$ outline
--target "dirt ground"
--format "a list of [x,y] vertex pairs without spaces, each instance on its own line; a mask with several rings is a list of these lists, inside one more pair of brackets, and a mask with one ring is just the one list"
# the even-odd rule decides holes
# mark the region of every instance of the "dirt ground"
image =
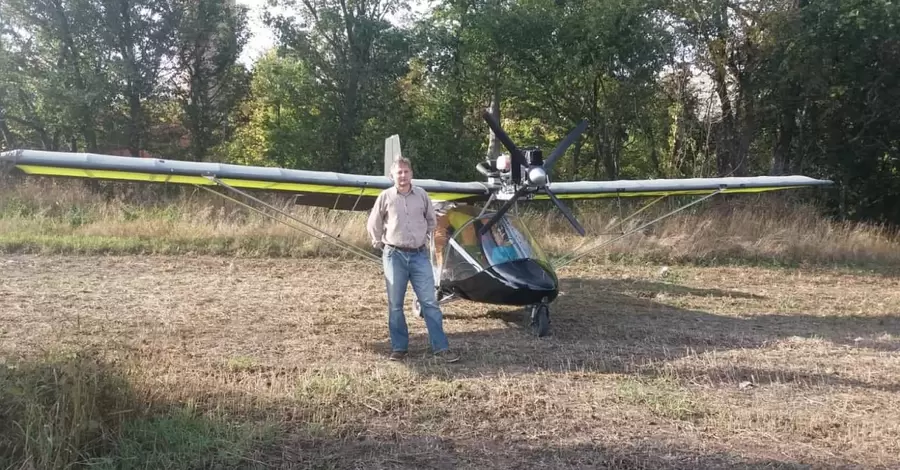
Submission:
[[899,468],[900,456],[900,278],[827,270],[767,269],[743,267],[671,267],[663,277],[659,266],[581,265],[562,270],[562,294],[552,307],[551,337],[532,337],[520,309],[455,302],[444,306],[446,332],[463,360],[450,366],[436,362],[428,354],[424,322],[410,314],[411,356],[405,363],[389,363],[384,288],[378,265],[349,261],[168,257],[68,257],[11,255],[0,257],[0,354],[7,362],[51,349],[93,348],[124,370],[149,404],[194,403],[201,407],[221,409],[246,419],[276,422],[282,431],[266,458],[275,467],[460,468],[824,468]]

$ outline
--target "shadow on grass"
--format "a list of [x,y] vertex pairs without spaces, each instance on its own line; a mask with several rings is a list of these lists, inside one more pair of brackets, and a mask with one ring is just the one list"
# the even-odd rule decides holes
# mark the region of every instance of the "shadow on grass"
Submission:
[[706,454],[692,449],[685,449],[651,440],[636,443],[622,442],[620,446],[593,444],[580,444],[569,446],[549,446],[536,441],[493,441],[489,439],[462,441],[434,436],[420,436],[414,435],[390,439],[382,437],[338,441],[298,437],[281,447],[288,450],[278,458],[278,468],[352,468],[397,469],[430,468],[434,469],[481,468],[577,468],[634,470],[639,469],[800,469],[814,468],[810,464],[772,459],[750,459],[727,453]]
[[[337,409],[357,406],[350,397],[331,404],[332,409],[308,408],[305,414],[271,427],[261,427],[243,410],[220,410],[234,415],[231,420],[218,419],[179,404],[158,404],[136,394],[129,388],[127,379],[113,366],[87,356],[71,356],[66,358],[18,363],[15,367],[3,366],[0,395],[0,469],[38,468],[45,469],[79,468],[108,469],[152,468],[189,469],[203,468],[280,469],[327,468],[608,468],[631,469],[808,468],[808,462],[748,458],[725,452],[708,453],[652,439],[616,440],[602,444],[553,445],[512,436],[480,437],[426,433],[412,426],[408,433],[371,424],[376,415],[362,417],[350,427],[314,420],[315,413],[331,414]],[[268,413],[296,405],[304,406],[302,396],[292,399],[259,403],[260,410]],[[226,402],[247,402],[244,396]],[[397,403],[413,406],[403,399]]]
[[163,468],[223,468],[237,466],[253,455],[273,437],[270,430],[253,424],[235,423],[202,414],[182,405],[156,402],[140,396],[132,388],[124,372],[90,351],[54,354],[0,365],[0,469],[63,469],[85,467],[98,469]]
[[[750,381],[755,383],[792,382],[813,385],[841,385],[893,391],[900,391],[900,384],[867,383],[840,376],[840,370],[829,373],[803,373],[765,369],[737,368],[714,370],[677,369],[663,364],[687,356],[708,352],[764,348],[775,342],[796,338],[822,339],[841,346],[894,352],[900,350],[896,335],[900,334],[900,315],[870,317],[852,316],[832,317],[803,314],[733,317],[675,307],[653,300],[661,294],[685,294],[723,298],[760,298],[746,293],[711,289],[697,289],[657,282],[585,279],[563,280],[563,290],[578,291],[558,298],[551,306],[551,336],[537,339],[530,331],[528,313],[522,308],[485,306],[483,312],[474,316],[446,313],[448,331],[453,331],[453,324],[476,318],[493,318],[503,321],[507,328],[449,334],[451,346],[462,353],[463,360],[444,371],[434,371],[424,335],[412,335],[409,367],[423,374],[449,374],[455,377],[477,376],[542,371],[562,373],[576,371],[643,375],[676,374],[684,380],[716,383]],[[379,354],[390,354],[387,341],[368,345]],[[408,321],[423,321],[410,315]]]
[[[554,444],[521,438],[517,434],[488,436],[466,431],[428,432],[422,428],[442,425],[446,413],[465,412],[452,397],[454,388],[432,388],[436,383],[409,383],[401,376],[376,378],[343,374],[338,370],[305,376],[293,398],[257,401],[253,393],[241,392],[215,403],[226,405],[217,412],[232,416],[228,420],[216,416],[199,392],[196,409],[181,404],[154,401],[152,397],[166,394],[160,390],[139,393],[132,390],[123,371],[97,357],[78,355],[49,360],[44,359],[4,366],[0,383],[0,468],[30,468],[53,469],[83,466],[98,469],[161,468],[177,469],[216,468],[606,468],[634,469],[807,468],[824,463],[746,457],[725,451],[705,452],[670,440],[610,438],[603,443]],[[414,421],[385,426],[382,420],[403,417],[406,410],[421,412],[409,415]],[[368,393],[383,400],[379,411],[359,400]],[[256,415],[279,416],[278,425],[259,426]],[[389,381],[385,389],[368,388],[380,380]],[[253,403],[252,408],[228,404]],[[32,434],[20,432],[16,428],[33,430]]]

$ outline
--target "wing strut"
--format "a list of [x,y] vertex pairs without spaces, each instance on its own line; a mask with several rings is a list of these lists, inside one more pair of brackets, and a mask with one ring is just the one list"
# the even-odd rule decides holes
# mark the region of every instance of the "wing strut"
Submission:
[[323,231],[261,200],[231,186],[212,176],[207,176],[206,178],[227,189],[243,196],[271,209],[276,212],[318,233],[312,233],[297,226],[277,218],[263,211],[236,199],[201,185],[196,185],[205,190],[229,200],[272,219],[282,223],[300,232],[320,239],[367,259],[380,265],[382,260],[376,255],[362,249]]
[[[603,241],[590,245],[584,250],[576,254],[580,247],[554,261],[553,265],[555,269],[560,269],[568,265],[584,256],[591,251],[601,248],[660,221],[671,216],[714,196],[722,192],[724,189],[719,189],[692,202],[676,209],[655,219],[629,231],[625,232],[618,236],[609,240]],[[629,215],[629,219],[638,213],[641,212],[662,199],[662,197],[645,206],[630,217]]]
[[[670,196],[666,195],[663,195],[653,200],[628,216],[624,218],[610,228],[607,228],[605,233],[601,233],[597,235],[627,235],[625,231],[619,232],[613,231],[621,227],[623,227],[625,223],[651,207],[662,200]],[[570,256],[585,246],[589,244],[590,240],[586,238],[566,256]],[[619,209],[620,218],[621,216],[621,206],[620,202],[621,198],[617,197],[617,201]],[[565,260],[565,256],[556,261]],[[561,264],[564,265],[569,263],[567,262]]]
[[[623,219],[617,224],[612,227],[617,228],[624,225],[628,221],[646,210],[660,201],[668,197],[668,195],[663,195],[656,199],[645,205],[640,209],[636,211],[629,216]],[[619,205],[620,217],[621,215],[621,203],[620,205],[621,198],[616,198]],[[622,232],[623,235],[626,232]]]

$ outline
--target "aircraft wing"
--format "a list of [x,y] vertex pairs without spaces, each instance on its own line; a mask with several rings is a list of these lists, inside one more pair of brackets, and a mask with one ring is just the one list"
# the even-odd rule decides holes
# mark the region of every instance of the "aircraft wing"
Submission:
[[[660,179],[601,181],[559,182],[548,184],[549,189],[561,199],[587,199],[625,197],[652,197],[686,195],[705,195],[721,190],[722,193],[753,193],[806,187],[831,185],[832,181],[796,176],[725,177],[719,178]],[[546,194],[535,194],[534,199],[550,199]]]
[[[386,176],[363,175],[266,167],[161,159],[33,150],[14,150],[0,153],[0,162],[8,162],[28,175],[89,178],[111,180],[215,186],[215,182],[208,178],[213,177],[232,187],[244,189],[278,191],[295,194],[297,204],[342,209],[369,210],[380,191],[392,186],[393,182]],[[456,182],[414,178],[413,183],[426,190],[434,201],[478,202],[487,200],[490,194],[487,185],[476,182]]]

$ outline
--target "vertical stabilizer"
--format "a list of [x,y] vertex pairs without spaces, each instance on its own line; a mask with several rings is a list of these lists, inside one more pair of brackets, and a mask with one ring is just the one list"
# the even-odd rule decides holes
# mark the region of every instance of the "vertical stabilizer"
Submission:
[[399,135],[395,134],[385,140],[384,170],[384,176],[390,176],[390,171],[393,160],[397,157],[401,155]]

